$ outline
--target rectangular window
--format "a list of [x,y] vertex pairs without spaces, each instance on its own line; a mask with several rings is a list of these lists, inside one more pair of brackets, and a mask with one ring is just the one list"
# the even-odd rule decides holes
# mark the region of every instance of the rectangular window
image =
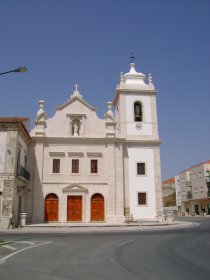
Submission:
[[147,203],[147,197],[146,192],[139,192],[138,195],[138,205],[146,205]]
[[72,173],[79,173],[79,159],[72,159]]
[[139,163],[137,163],[137,175],[145,175],[146,173],[145,167],[145,163],[141,162]]
[[91,173],[95,173],[93,174],[98,173],[98,160],[91,160]]
[[60,159],[53,159],[53,173],[60,173]]

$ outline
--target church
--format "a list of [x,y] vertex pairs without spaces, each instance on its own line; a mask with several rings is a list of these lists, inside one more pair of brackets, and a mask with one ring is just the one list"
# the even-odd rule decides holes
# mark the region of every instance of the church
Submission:
[[146,84],[144,74],[136,72],[134,63],[130,63],[130,72],[120,75],[120,83],[117,87],[113,102],[107,102],[107,111],[103,120],[99,118],[94,107],[86,102],[76,85],[75,90],[65,103],[57,107],[53,117],[47,119],[43,100],[40,101],[34,128],[31,132],[32,143],[30,149],[31,153],[30,170],[34,177],[30,182],[32,204],[31,215],[31,223],[50,222],[76,222],[87,223],[91,222],[122,223],[129,218],[134,220],[145,219],[151,220],[156,218],[157,212],[162,206],[160,158],[160,154],[156,105],[156,92],[150,73]]
[[152,77],[149,73],[146,83],[144,74],[136,71],[134,63],[130,63],[130,72],[125,74],[121,73],[120,82],[117,86],[113,102],[107,102],[107,111],[103,119],[99,118],[94,107],[86,102],[79,90],[76,83],[74,91],[65,103],[57,107],[53,117],[47,119],[43,100],[39,101],[39,107],[35,121],[35,126],[30,135],[32,140],[29,151],[29,170],[31,177],[29,184],[31,191],[28,195],[27,199],[31,200],[31,208],[27,210],[28,219],[33,223],[52,222],[73,222],[88,223],[93,222],[116,223],[122,223],[128,220],[153,220],[157,218],[157,213],[162,207],[161,173],[160,164],[160,142],[158,134],[158,128],[156,104],[156,98],[157,92],[152,81]]

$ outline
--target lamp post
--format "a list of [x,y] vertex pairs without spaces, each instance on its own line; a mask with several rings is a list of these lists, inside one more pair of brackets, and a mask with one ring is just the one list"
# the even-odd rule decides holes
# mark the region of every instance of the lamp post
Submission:
[[20,67],[9,71],[0,73],[0,75],[2,75],[14,72],[16,73],[20,73],[28,71],[27,70],[27,68],[25,67]]

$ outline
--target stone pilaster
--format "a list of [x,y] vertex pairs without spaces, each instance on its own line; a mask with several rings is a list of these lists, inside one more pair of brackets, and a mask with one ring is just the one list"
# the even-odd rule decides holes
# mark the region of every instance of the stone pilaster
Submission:
[[160,155],[160,148],[158,147],[153,149],[154,161],[154,170],[155,188],[156,206],[156,212],[162,210],[162,187],[161,172]]
[[33,205],[33,214],[32,221],[35,222],[43,222],[44,220],[44,204],[43,189],[42,185],[43,181],[43,161],[44,147],[43,143],[37,142],[35,148],[34,147],[35,151],[34,172],[34,186]]

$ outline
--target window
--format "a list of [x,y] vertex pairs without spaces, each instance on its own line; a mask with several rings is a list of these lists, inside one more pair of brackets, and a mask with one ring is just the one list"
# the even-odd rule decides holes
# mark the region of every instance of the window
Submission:
[[139,192],[138,195],[138,205],[146,205],[147,203],[147,197],[146,192]]
[[24,166],[26,169],[27,161],[27,156],[25,154],[24,159]]
[[145,167],[145,163],[143,162],[139,162],[141,163],[137,163],[137,175],[145,175],[146,173]]
[[19,147],[18,146],[17,159],[17,171],[19,174],[20,164],[21,152],[21,148]]
[[72,159],[72,173],[79,173],[79,159]]
[[135,122],[141,122],[142,120],[142,106],[141,102],[137,101],[134,103],[134,118]]
[[60,173],[60,159],[53,159],[53,173]]
[[91,160],[91,173],[98,173],[98,160]]

